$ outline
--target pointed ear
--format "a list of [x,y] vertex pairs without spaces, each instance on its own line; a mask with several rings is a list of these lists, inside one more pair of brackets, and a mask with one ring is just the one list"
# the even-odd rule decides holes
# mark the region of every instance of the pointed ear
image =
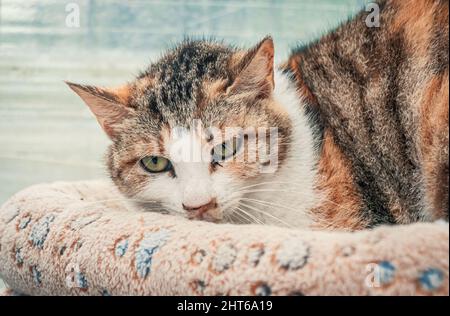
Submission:
[[69,82],[65,83],[76,93],[77,93],[90,109],[95,116],[100,125],[109,137],[112,139],[116,136],[117,127],[133,110],[127,106],[130,93],[130,88],[128,85],[115,89],[105,89],[92,86],[82,85]]
[[234,79],[232,84],[228,89],[228,93],[239,94],[243,93],[253,95],[262,98],[269,97],[273,91],[275,83],[274,82],[274,45],[271,37],[266,37],[257,45],[252,49],[242,55],[236,56],[232,66],[232,72],[234,75]]

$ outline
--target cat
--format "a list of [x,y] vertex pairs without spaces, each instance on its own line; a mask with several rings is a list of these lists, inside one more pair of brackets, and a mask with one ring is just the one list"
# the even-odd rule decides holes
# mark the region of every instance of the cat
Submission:
[[[89,107],[112,142],[107,155],[107,165],[111,178],[125,197],[143,205],[157,203],[159,208],[188,218],[219,222],[271,224],[299,228],[346,230],[366,229],[385,224],[404,224],[448,218],[449,65],[448,60],[449,33],[448,16],[449,1],[431,0],[378,0],[380,27],[371,27],[366,24],[367,12],[363,12],[316,41],[294,49],[287,61],[278,67],[274,67],[274,42],[268,36],[248,51],[209,40],[186,40],[152,64],[133,81],[117,89],[111,89],[68,83]],[[187,159],[183,152],[190,152],[201,151],[199,160]],[[225,132],[233,126],[238,132]]]

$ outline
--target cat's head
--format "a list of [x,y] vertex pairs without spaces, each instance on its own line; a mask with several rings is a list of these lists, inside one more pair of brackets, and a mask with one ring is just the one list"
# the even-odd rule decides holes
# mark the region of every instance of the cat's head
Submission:
[[161,204],[166,209],[193,218],[220,221],[231,217],[241,198],[269,172],[277,172],[284,160],[288,149],[291,123],[287,114],[273,98],[274,82],[274,48],[272,39],[268,36],[251,50],[241,50],[209,41],[185,41],[149,67],[131,83],[117,89],[108,89],[68,83],[71,88],[85,101],[112,142],[107,159],[111,177],[120,190],[130,199]]

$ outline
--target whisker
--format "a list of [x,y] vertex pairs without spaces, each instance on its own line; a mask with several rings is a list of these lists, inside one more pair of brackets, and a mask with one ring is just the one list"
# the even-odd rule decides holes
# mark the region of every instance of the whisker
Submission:
[[[260,200],[242,197],[241,200],[250,202],[255,203],[266,206],[280,207],[298,213],[300,209],[298,209],[281,204]],[[308,224],[312,221],[319,222],[319,224],[322,220],[318,218],[314,217],[310,219],[305,219],[299,216],[297,220],[296,219],[296,223],[302,224],[303,223],[308,223]]]
[[284,225],[289,228],[292,228],[292,226],[284,221],[273,215],[269,213],[256,208],[247,204],[243,202],[241,202],[242,205],[253,210],[262,214],[270,217],[276,220]]
[[252,223],[252,220],[243,214],[240,209],[235,209],[234,212],[234,214],[240,218],[241,218],[241,223],[245,224]]
[[278,184],[299,184],[300,186],[301,182],[292,182],[274,181],[267,181],[269,182],[264,182],[251,185],[242,187],[239,188],[245,190],[246,189],[254,187],[263,185]]
[[251,220],[250,223],[263,224],[265,223],[263,222],[256,217],[249,213],[243,209],[239,207],[236,208],[238,209],[235,209],[243,213],[244,214]]
[[301,193],[297,191],[291,191],[283,189],[256,189],[254,190],[247,190],[237,191],[237,193],[249,193],[266,192],[276,192],[293,193]]
[[299,210],[288,206],[276,203],[274,203],[266,201],[243,197],[241,200],[247,201],[260,204],[263,205],[278,207],[281,207],[286,209],[291,210],[295,212],[299,212]]
[[228,217],[232,220],[230,222],[234,224],[234,223],[239,224],[245,224],[245,223],[242,219],[242,217],[239,217],[235,214],[237,213],[230,213],[229,215],[228,213]]

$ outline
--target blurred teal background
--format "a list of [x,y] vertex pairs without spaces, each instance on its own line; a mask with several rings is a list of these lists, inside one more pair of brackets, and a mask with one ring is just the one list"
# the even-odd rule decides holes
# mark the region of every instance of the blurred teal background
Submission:
[[[288,57],[290,48],[318,37],[364,7],[365,0],[263,0],[259,1],[225,0],[214,1],[140,0],[123,1],[89,0],[68,1],[0,0],[0,204],[15,192],[34,183],[58,180],[70,180],[106,177],[102,162],[103,153],[108,142],[95,121],[80,99],[65,86],[63,80],[102,85],[117,85],[129,80],[162,52],[187,36],[213,36],[220,40],[242,46],[251,46],[269,33],[274,37],[276,48],[276,60],[281,61]],[[69,27],[66,22],[67,15],[73,13],[73,6],[79,8],[79,27]]]

